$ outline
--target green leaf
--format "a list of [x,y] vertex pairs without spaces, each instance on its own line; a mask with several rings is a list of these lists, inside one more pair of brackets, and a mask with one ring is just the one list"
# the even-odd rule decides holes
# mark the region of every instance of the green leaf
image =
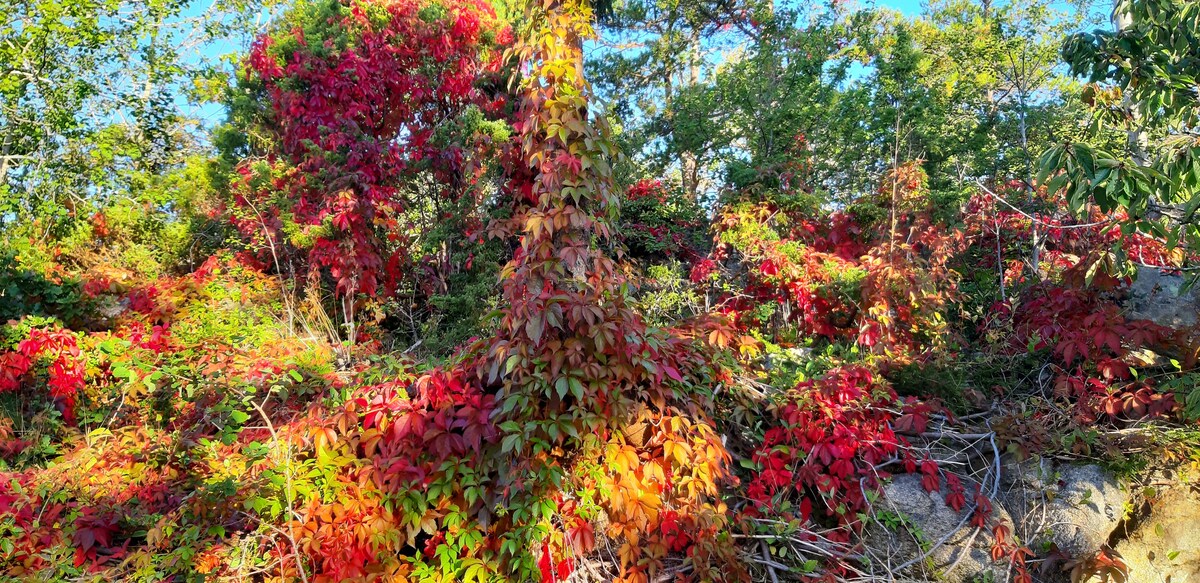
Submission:
[[1085,284],[1089,287],[1092,283],[1096,274],[1097,274],[1102,262],[1098,260],[1089,265],[1086,271],[1085,278]]
[[1074,157],[1083,173],[1089,180],[1093,180],[1096,172],[1095,165],[1095,159],[1090,147],[1085,144],[1080,143],[1076,143],[1072,145]]
[[1069,180],[1069,176],[1066,173],[1057,175],[1046,183],[1047,190],[1051,193],[1055,193],[1064,187]]
[[514,433],[506,436],[502,441],[501,453],[504,454],[516,450],[520,443],[523,436]]

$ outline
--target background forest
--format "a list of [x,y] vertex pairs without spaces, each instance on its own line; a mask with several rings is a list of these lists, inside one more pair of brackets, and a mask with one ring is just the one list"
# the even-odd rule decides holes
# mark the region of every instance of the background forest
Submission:
[[[1200,508],[1188,485],[1200,467],[1200,303],[1190,290],[1200,241],[1200,3],[1172,0],[933,0],[897,9],[846,0],[0,0],[0,336],[0,579],[28,581],[1121,581],[1200,580],[1200,538],[1161,509]],[[1063,531],[1092,519],[1044,518],[1096,506],[1097,535]],[[1164,539],[1175,536],[1156,554],[1134,546],[1146,530]],[[1094,489],[1074,490],[1080,471],[1103,475]],[[1017,483],[1034,466],[1038,485]]]

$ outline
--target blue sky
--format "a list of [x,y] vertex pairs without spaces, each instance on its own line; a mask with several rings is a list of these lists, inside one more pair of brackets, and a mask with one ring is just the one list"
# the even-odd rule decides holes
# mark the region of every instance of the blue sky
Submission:
[[885,7],[894,9],[908,16],[914,16],[920,14],[921,10],[921,3],[917,0],[878,0],[874,3],[878,7]]

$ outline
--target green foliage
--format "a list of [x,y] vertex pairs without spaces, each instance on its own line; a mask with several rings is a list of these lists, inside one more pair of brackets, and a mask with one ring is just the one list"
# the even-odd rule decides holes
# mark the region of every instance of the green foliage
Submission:
[[825,274],[828,282],[821,286],[821,291],[823,295],[835,297],[853,302],[862,296],[862,288],[868,274],[866,269],[860,266],[845,267],[827,260],[821,267]]
[[92,213],[118,200],[131,198],[141,203],[142,191],[170,169],[181,167],[188,157],[202,150],[196,139],[195,122],[188,119],[183,106],[192,97],[199,103],[212,97],[197,89],[224,75],[212,49],[184,55],[184,41],[208,46],[251,29],[257,13],[273,1],[237,0],[222,4],[219,10],[198,10],[194,0],[46,0],[42,1],[6,0],[0,6],[7,19],[0,26],[0,61],[6,63],[0,87],[0,232],[21,232],[34,222],[40,222],[38,235],[65,233],[86,226]]
[[766,372],[766,383],[773,387],[792,387],[800,383],[820,376],[821,373],[833,367],[833,362],[823,362],[821,356],[814,355],[814,351],[812,347],[792,348],[784,348],[778,345],[764,341],[764,368]]
[[635,172],[680,178],[686,192],[701,200],[725,189],[766,198],[780,192],[814,191],[824,201],[848,204],[872,190],[887,167],[903,160],[921,160],[932,191],[946,197],[948,216],[977,177],[1028,177],[1031,156],[1052,140],[1077,133],[1075,122],[1085,114],[1068,98],[1074,89],[1056,70],[1056,53],[1060,37],[1080,27],[1087,7],[1066,7],[1043,1],[995,5],[946,0],[931,3],[921,17],[907,18],[885,9],[848,12],[844,4],[748,3],[740,14],[660,3],[627,3],[606,25],[616,48],[602,51],[591,64],[599,88],[610,100]]
[[[1200,421],[1200,373],[1193,371],[1182,371],[1179,375],[1168,378],[1161,386],[1162,390],[1175,393],[1177,401],[1183,404],[1183,414],[1190,421]],[[1173,363],[1178,367],[1178,362]]]
[[687,196],[681,189],[666,185],[659,181],[641,180],[628,189],[622,202],[620,231],[630,258],[643,261],[660,261],[666,259],[680,259],[689,260],[707,254],[710,242],[706,213],[693,197]]
[[35,270],[19,259],[19,255],[10,250],[0,256],[0,305],[0,321],[18,320],[25,316],[53,316],[69,322],[79,322],[90,313],[90,303],[82,293],[80,284],[73,280],[52,281],[46,274]]
[[[1195,72],[1200,61],[1200,10],[1193,3],[1152,0],[1121,0],[1113,11],[1117,30],[1075,34],[1063,46],[1062,55],[1072,72],[1093,83],[1082,91],[1080,100],[1094,111],[1089,136],[1048,147],[1040,158],[1038,181],[1052,191],[1064,190],[1073,211],[1093,202],[1105,210],[1125,210],[1130,215],[1122,230],[1127,233],[1137,230],[1166,240],[1170,246],[1182,245],[1192,251],[1200,241],[1200,231],[1194,218],[1200,205],[1200,151],[1194,129],[1200,109],[1195,98]],[[1128,136],[1123,146],[1113,147],[1102,139],[1108,129],[1124,130]]]
[[648,266],[634,297],[635,307],[646,319],[647,323],[655,326],[668,327],[688,318],[707,312],[703,298],[689,279],[685,265],[677,260],[672,260],[662,264],[656,264]]
[[978,404],[969,403],[964,392],[971,386],[970,371],[976,370],[968,363],[953,359],[923,363],[911,363],[889,373],[887,377],[899,395],[927,398],[933,398],[955,413],[966,413]]
[[[422,324],[411,337],[413,342],[422,341],[424,349],[433,355],[446,355],[471,338],[486,332],[484,316],[499,306],[499,288],[494,274],[499,268],[501,253],[500,247],[495,240],[484,243],[464,245],[448,257],[452,263],[470,267],[452,271],[445,279],[444,291],[430,295],[428,300],[429,308]],[[404,312],[402,307],[395,312]]]

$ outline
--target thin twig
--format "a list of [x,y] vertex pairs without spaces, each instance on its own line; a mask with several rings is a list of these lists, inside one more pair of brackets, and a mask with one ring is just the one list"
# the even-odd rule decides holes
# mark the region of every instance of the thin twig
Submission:
[[1090,223],[1075,225],[1058,225],[1044,221],[1028,213],[1013,205],[983,185],[983,183],[977,180],[976,183],[983,191],[1013,210],[1037,224],[1056,229],[1079,229],[1107,225],[1114,223],[1114,219]]
[[770,560],[769,548],[765,540],[760,540],[760,547],[763,558],[762,564],[766,567],[772,583],[779,583],[778,577],[775,571],[775,566],[778,565],[786,570],[786,567]]

